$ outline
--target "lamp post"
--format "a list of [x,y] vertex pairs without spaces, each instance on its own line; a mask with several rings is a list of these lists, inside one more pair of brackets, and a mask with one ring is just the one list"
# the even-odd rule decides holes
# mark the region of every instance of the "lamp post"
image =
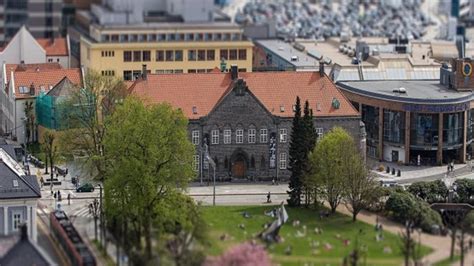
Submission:
[[205,144],[205,156],[208,161],[209,165],[211,165],[213,168],[213,206],[215,206],[216,190],[216,182],[215,184],[216,176],[216,165],[214,161],[209,155],[208,148],[207,144]]

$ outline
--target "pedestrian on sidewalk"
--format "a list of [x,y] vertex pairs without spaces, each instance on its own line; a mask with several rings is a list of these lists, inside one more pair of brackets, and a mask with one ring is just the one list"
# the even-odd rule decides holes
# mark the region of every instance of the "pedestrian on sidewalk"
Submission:
[[67,198],[68,202],[68,205],[70,205],[71,194],[68,194]]
[[44,184],[44,180],[42,176],[41,175],[40,180],[41,188],[43,188]]
[[268,192],[267,197],[267,203],[271,203],[271,198],[270,200],[271,196],[271,192]]

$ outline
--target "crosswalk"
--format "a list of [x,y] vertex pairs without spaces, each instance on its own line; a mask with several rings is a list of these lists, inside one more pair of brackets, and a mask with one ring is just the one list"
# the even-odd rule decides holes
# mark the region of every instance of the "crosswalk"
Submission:
[[[67,208],[66,206],[62,208],[70,219],[74,219],[80,217],[88,218],[92,218],[93,217],[91,213],[90,214],[89,209],[87,205],[82,206],[74,208],[75,209]],[[49,215],[49,214],[52,210],[53,209],[46,207],[48,206],[38,206],[37,210],[37,214],[40,215]]]

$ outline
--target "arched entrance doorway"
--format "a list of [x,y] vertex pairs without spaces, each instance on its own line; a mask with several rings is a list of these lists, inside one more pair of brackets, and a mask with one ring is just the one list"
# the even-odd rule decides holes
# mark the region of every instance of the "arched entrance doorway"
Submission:
[[248,167],[248,157],[246,153],[240,149],[237,149],[233,154],[231,158],[231,168],[232,176],[235,178],[245,178]]

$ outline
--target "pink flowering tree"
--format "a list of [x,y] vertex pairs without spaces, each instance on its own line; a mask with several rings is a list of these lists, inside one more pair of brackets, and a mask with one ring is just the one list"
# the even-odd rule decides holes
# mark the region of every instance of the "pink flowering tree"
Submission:
[[249,243],[244,243],[232,247],[228,249],[225,253],[220,256],[213,258],[208,258],[204,265],[207,266],[251,266],[255,265],[264,266],[272,266],[271,261],[269,256],[267,252],[262,245],[260,245]]

